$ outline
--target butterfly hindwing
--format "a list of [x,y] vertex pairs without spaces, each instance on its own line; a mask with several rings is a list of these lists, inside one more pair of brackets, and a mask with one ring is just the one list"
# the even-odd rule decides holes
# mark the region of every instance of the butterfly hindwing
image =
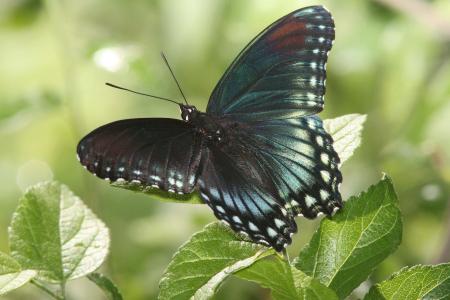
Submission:
[[197,180],[199,163],[201,158],[202,140],[191,125],[185,122],[173,119],[154,118],[152,119],[133,119],[117,121],[98,128],[82,139],[78,145],[77,151],[81,164],[98,177],[115,182],[123,182],[133,184],[143,189],[158,188],[166,191],[180,193],[190,193],[194,188]]
[[236,231],[245,233],[254,241],[274,247],[277,251],[281,251],[285,246],[291,243],[291,237],[297,230],[293,216],[289,214],[283,206],[283,202],[277,197],[267,173],[265,169],[260,169],[253,154],[244,150],[238,143],[231,143],[225,148],[210,147],[202,174],[198,181],[201,197],[213,210],[217,218],[226,222]]
[[[254,123],[251,127],[255,137],[260,142],[251,144],[250,147],[255,147],[260,154],[260,164],[272,171],[272,177],[281,198],[285,200],[285,208],[296,214],[301,214],[309,218],[314,218],[321,212],[329,215],[342,206],[342,202],[339,190],[339,186],[342,181],[342,176],[338,168],[340,161],[338,155],[334,150],[332,137],[323,129],[322,121],[317,116],[311,116],[292,119],[273,120]],[[264,145],[264,147],[257,146]]]
[[325,90],[326,66],[326,61],[334,39],[334,22],[329,12],[321,6],[312,6],[295,11],[280,19],[260,33],[254,40],[247,45],[227,70],[213,91],[206,112],[216,115],[231,115],[238,116],[240,120],[261,120],[271,118],[285,118],[312,114],[320,112],[323,107]]

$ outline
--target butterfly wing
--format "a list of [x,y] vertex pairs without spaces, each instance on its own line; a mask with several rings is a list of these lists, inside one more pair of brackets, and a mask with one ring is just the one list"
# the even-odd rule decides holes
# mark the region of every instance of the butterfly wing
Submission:
[[105,125],[96,129],[83,138],[78,145],[77,152],[81,163],[88,170],[101,178],[113,181],[130,183],[145,189],[152,187],[171,192],[184,193],[190,193],[196,185],[203,144],[203,140],[188,123],[179,120],[158,118],[147,119],[136,119],[122,120]]
[[208,113],[221,116],[230,115],[239,116],[240,120],[256,120],[294,117],[313,114],[321,111],[324,103],[326,69],[326,61],[335,36],[334,22],[329,12],[321,6],[312,6],[295,11],[278,20],[263,31],[245,47],[225,73],[213,91],[207,109]]
[[209,147],[203,170],[198,182],[201,197],[213,210],[217,218],[226,222],[236,231],[245,233],[254,241],[274,247],[277,251],[281,251],[286,245],[291,243],[291,236],[298,230],[292,215],[288,214],[283,205],[283,201],[278,198],[272,182],[268,176],[267,169],[261,168],[256,159],[255,153],[248,151],[244,144],[235,140],[225,146],[217,147],[213,145]]
[[333,139],[324,129],[320,118],[312,116],[298,118],[255,122],[251,127],[252,133],[257,141],[249,145],[260,153],[259,162],[265,168],[271,171],[273,180],[280,198],[284,199],[286,209],[295,214],[301,214],[308,218],[314,218],[320,213],[331,215],[334,211],[342,206],[341,196],[339,190],[339,186],[342,181],[342,177],[338,167],[340,160],[333,148]]

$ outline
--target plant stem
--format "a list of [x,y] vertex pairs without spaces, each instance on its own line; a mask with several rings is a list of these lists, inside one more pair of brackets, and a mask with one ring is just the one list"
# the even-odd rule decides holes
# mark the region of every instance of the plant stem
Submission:
[[60,291],[62,299],[66,299],[65,292],[65,283],[67,282],[63,281],[65,282],[61,282],[60,287]]
[[290,262],[289,256],[286,249],[287,248],[284,248],[282,252],[284,258],[289,264]]
[[31,280],[30,283],[34,285],[55,299],[60,300],[64,300],[64,297],[62,297],[58,295],[41,283],[36,280]]

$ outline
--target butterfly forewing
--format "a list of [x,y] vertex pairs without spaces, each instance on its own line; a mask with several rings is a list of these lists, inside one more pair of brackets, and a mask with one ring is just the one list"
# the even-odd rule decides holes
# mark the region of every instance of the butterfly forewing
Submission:
[[82,139],[77,147],[77,151],[81,164],[98,177],[114,181],[133,184],[144,189],[153,187],[180,194],[193,192],[198,176],[198,167],[200,162],[202,149],[202,139],[188,123],[179,120],[169,119],[158,119],[134,119],[117,121],[98,128]]
[[295,11],[279,20],[260,33],[240,54],[230,66],[213,91],[208,105],[207,112],[217,115],[231,115],[238,116],[240,120],[250,119],[259,120],[302,116],[320,112],[323,108],[325,89],[325,71],[327,58],[335,36],[333,19],[327,10],[319,6],[314,6]]

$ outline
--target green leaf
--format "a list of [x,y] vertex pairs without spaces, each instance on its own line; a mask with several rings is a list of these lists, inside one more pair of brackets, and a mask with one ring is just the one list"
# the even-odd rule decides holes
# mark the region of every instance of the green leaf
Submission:
[[361,142],[361,134],[363,127],[363,125],[366,120],[366,115],[354,114],[349,114],[337,118],[324,120],[324,127],[327,132],[333,137],[334,143],[333,143],[335,151],[337,152],[341,160],[341,164],[351,157],[353,153],[359,146]]
[[123,298],[118,288],[117,287],[109,278],[102,274],[98,273],[92,273],[87,276],[87,277],[105,292],[111,300],[122,300]]
[[159,299],[208,299],[212,297],[215,291],[224,280],[230,275],[250,265],[260,259],[275,252],[261,245],[242,239],[232,231],[229,227],[218,222],[216,222],[207,226],[201,231],[193,235],[190,240],[181,246],[173,258],[160,282],[160,288]]
[[338,299],[336,294],[330,289],[323,285],[318,281],[308,276],[299,270],[289,264],[278,256],[275,256],[259,260],[249,267],[236,273],[236,277],[255,282],[266,288],[270,288],[272,292],[272,297],[274,300],[309,299]]
[[420,265],[409,268],[405,268],[394,274],[391,278],[372,287],[368,294],[366,295],[365,300],[380,299],[448,299],[450,292],[450,263],[433,266],[424,266]]
[[400,243],[402,235],[402,227],[400,211],[397,206],[397,199],[391,179],[386,176],[376,185],[370,187],[368,191],[357,196],[352,197],[345,203],[344,208],[331,219],[327,218],[323,219],[318,230],[314,234],[310,242],[301,252],[295,263],[296,267],[334,290],[341,299],[345,297],[371,274],[375,267],[397,248]]
[[148,189],[148,187],[145,187],[139,184],[135,184],[131,182],[115,182],[111,182],[111,185],[115,187],[126,189],[137,192],[141,192],[146,194],[150,196],[154,199],[164,202],[175,202],[193,204],[204,204],[203,199],[202,201],[197,191],[190,194],[181,194],[171,193],[155,188]]
[[0,295],[6,294],[8,292],[18,288],[23,285],[30,281],[32,278],[36,276],[37,272],[33,270],[22,270],[22,269],[18,262],[11,257],[1,252],[0,253]]
[[108,229],[66,186],[53,182],[39,184],[30,188],[19,202],[19,206],[14,214],[9,231],[9,236],[12,254],[22,267],[38,271],[38,279],[49,282],[61,282],[80,277],[92,272],[100,266],[108,253],[109,241]]

